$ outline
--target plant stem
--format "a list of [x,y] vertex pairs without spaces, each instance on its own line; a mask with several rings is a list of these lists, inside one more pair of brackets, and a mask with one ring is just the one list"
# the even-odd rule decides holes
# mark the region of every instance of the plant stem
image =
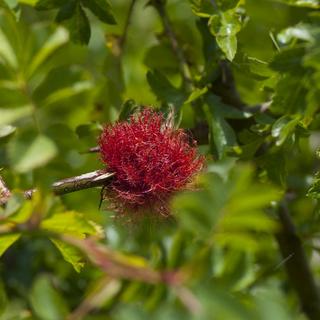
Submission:
[[172,49],[178,60],[180,70],[185,86],[190,92],[193,86],[191,75],[188,64],[183,51],[179,45],[176,35],[174,31],[170,20],[165,9],[165,4],[163,0],[153,0],[152,3],[158,12],[163,24],[164,30],[167,36],[170,41]]
[[[55,195],[62,195],[73,192],[85,189],[107,185],[106,184],[110,181],[114,174],[106,172],[102,170],[98,170],[92,172],[86,173],[78,176],[72,177],[58,181],[52,184],[52,190]],[[11,194],[10,190],[6,186],[2,178],[0,176],[0,205],[4,205],[8,200]],[[37,189],[32,189],[24,192],[25,199],[31,199],[32,195]]]
[[285,264],[288,277],[298,296],[301,307],[303,311],[308,317],[311,320],[320,320],[320,299],[319,292],[310,268],[307,257],[290,215],[286,206],[282,205],[279,210],[278,214],[282,230],[275,235]]
[[83,174],[82,175],[69,178],[53,183],[52,188],[53,192],[57,195],[61,195],[80,190],[101,186],[105,185],[112,178],[114,174],[106,172],[102,170],[95,171]]

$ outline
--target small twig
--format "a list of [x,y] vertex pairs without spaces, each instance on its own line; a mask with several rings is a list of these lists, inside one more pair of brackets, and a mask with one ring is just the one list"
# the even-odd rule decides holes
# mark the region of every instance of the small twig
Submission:
[[320,295],[310,268],[306,254],[304,250],[300,239],[295,229],[295,227],[285,204],[283,204],[279,209],[278,214],[282,230],[275,235],[281,252],[290,282],[293,286],[298,296],[300,303],[302,309],[309,319],[314,320],[320,319]]
[[[73,192],[85,189],[97,187],[101,186],[105,186],[111,179],[114,175],[114,173],[109,173],[102,170],[98,170],[91,172],[87,173],[77,176],[61,180],[56,182],[52,184],[52,190],[55,195],[62,195]],[[1,194],[0,202],[1,206],[6,203],[10,197],[11,193],[9,189],[6,186],[4,182],[0,176],[0,196]],[[32,189],[24,192],[24,196],[27,200],[31,198],[36,189]]]
[[83,174],[82,175],[69,178],[53,183],[52,188],[53,192],[57,195],[61,195],[80,190],[101,186],[105,185],[114,175],[114,173],[109,173],[102,170],[95,171]]
[[166,34],[170,41],[172,49],[178,60],[179,66],[180,71],[183,78],[184,83],[187,89],[192,89],[192,79],[188,64],[183,51],[179,45],[176,35],[172,27],[171,22],[169,18],[165,9],[165,4],[163,0],[153,0],[152,3],[158,12],[163,24],[164,30]]

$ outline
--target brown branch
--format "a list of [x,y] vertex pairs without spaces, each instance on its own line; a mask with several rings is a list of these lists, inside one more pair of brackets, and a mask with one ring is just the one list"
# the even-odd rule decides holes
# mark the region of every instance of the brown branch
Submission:
[[[114,173],[109,173],[102,170],[98,170],[92,172],[86,173],[78,176],[72,177],[58,181],[52,184],[51,189],[55,195],[62,195],[81,190],[102,186],[106,185],[111,179],[114,175]],[[0,176],[0,205],[4,205],[10,197],[11,193],[9,189],[6,186],[4,182]],[[24,192],[25,199],[31,199],[32,195],[37,189],[32,189]]]
[[286,206],[282,205],[279,210],[278,214],[282,230],[275,235],[285,264],[288,277],[298,296],[301,307],[303,311],[308,317],[311,320],[316,320],[320,319],[320,299],[319,292],[310,268],[307,257],[290,215]]

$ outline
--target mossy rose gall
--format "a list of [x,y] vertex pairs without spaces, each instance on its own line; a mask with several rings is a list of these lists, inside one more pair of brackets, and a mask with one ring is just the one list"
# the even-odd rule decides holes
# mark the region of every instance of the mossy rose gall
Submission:
[[174,193],[187,187],[197,173],[202,169],[205,159],[197,154],[196,142],[191,140],[183,129],[175,129],[166,122],[162,114],[156,112],[149,108],[145,109],[131,116],[127,122],[118,122],[105,127],[99,139],[101,158],[107,167],[107,171],[116,173],[110,186],[105,189],[104,196],[108,198],[114,210],[123,214],[127,213],[131,214],[140,212],[169,215],[168,202]]

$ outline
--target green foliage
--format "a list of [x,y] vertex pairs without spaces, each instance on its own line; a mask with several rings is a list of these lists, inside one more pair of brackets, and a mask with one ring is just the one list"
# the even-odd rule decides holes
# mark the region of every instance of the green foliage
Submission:
[[[300,240],[314,278],[319,278],[319,211],[320,185],[319,168],[320,34],[319,0],[236,0],[148,1],[82,0],[0,0],[0,308],[0,319],[177,319],[278,320],[311,318],[301,306],[297,290],[284,265],[289,261],[296,262],[298,252],[291,248],[292,255],[285,257],[279,247],[279,237],[284,227],[278,213],[285,207],[295,226],[296,238],[290,232],[291,245]],[[206,158],[205,168],[190,186],[170,199],[171,217],[145,217],[128,224],[126,217],[117,218],[105,200],[99,210],[101,189],[93,188],[58,196],[53,194],[51,186],[55,181],[104,168],[97,153],[91,152],[105,123],[125,120],[142,106],[157,106],[168,118],[168,122],[184,128],[198,144],[199,150]],[[30,201],[24,198],[23,191],[37,188]],[[304,270],[299,270],[299,279],[305,280]]]

